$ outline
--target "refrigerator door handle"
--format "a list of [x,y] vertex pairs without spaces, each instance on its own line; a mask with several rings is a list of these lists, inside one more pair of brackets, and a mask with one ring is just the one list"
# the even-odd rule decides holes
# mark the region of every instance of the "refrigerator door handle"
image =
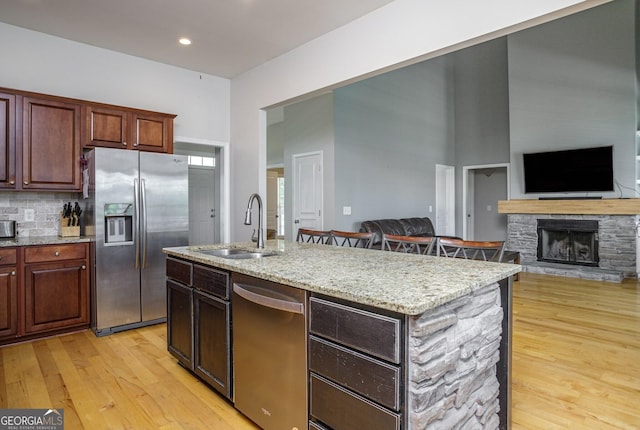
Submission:
[[144,269],[146,268],[147,256],[147,216],[146,193],[145,180],[141,178],[140,183],[140,188],[141,196],[140,201],[142,212],[142,230],[141,234],[142,246],[142,261],[141,268]]
[[139,184],[138,179],[134,179],[134,215],[133,236],[135,244],[135,269],[139,269],[140,255],[140,242],[139,235],[140,209],[140,195]]

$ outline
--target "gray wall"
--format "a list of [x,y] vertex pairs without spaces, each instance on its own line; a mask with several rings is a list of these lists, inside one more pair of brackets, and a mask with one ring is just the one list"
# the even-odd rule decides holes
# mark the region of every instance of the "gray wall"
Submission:
[[318,151],[322,151],[323,155],[324,228],[330,229],[334,227],[334,185],[335,181],[334,162],[333,94],[328,94],[285,107],[284,111],[283,134],[283,155],[285,174],[285,239],[295,239],[291,233],[292,207],[292,185],[286,180],[291,178],[292,155]]
[[[435,163],[452,165],[455,161],[454,142],[453,80],[448,57],[442,57],[376,77],[336,90],[334,94],[335,132],[336,205],[335,229],[357,230],[362,221],[370,219],[428,216],[428,205],[435,205]],[[341,215],[343,206],[352,206],[351,216]]]
[[[538,198],[537,194],[524,194],[522,153],[606,145],[614,145],[614,174],[622,189],[622,196],[635,198],[635,173],[636,87],[634,33],[634,2],[630,0],[618,0],[599,7],[508,36],[509,64],[510,127],[512,198]],[[609,193],[596,193],[605,197],[617,197],[621,194],[617,191]]]

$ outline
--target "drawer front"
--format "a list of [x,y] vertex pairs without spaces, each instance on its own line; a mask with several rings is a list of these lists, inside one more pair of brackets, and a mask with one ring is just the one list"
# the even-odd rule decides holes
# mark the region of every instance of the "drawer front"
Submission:
[[193,284],[194,288],[204,291],[226,300],[229,300],[229,294],[230,276],[228,272],[195,264],[193,268]]
[[166,276],[184,284],[191,287],[192,281],[192,269],[193,265],[190,263],[185,261],[167,257],[166,260]]
[[15,265],[17,262],[17,249],[15,248],[0,248],[0,265]]
[[312,421],[310,421],[309,424],[309,430],[329,430],[317,423]]
[[334,430],[359,430],[366,429],[389,430],[399,430],[401,426],[401,416],[385,409],[319,376],[312,374],[310,380],[310,412],[312,417]]
[[399,364],[400,360],[401,321],[397,319],[312,297],[310,301],[310,332],[332,340],[360,351],[394,363]]
[[82,243],[80,244],[48,245],[44,246],[30,246],[24,247],[24,262],[27,263],[50,262],[61,260],[66,260],[83,259],[87,258],[87,244]]
[[374,359],[312,336],[309,343],[309,361],[310,371],[317,373],[384,406],[397,411],[400,407],[400,368]]

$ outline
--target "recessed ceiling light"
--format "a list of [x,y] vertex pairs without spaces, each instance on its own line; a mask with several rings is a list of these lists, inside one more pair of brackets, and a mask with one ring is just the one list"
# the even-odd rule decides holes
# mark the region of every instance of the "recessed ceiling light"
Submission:
[[179,43],[183,45],[189,45],[191,44],[191,40],[183,37],[179,39]]

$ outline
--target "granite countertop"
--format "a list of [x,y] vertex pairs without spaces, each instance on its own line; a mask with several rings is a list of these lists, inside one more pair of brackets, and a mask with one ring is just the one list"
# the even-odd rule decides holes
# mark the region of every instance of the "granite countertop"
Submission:
[[0,247],[28,246],[72,243],[91,242],[95,240],[94,236],[75,236],[63,237],[55,235],[57,236],[44,236],[20,237],[0,239]]
[[[388,251],[348,248],[326,245],[305,244],[279,240],[267,240],[264,250],[256,250],[254,243],[238,243],[223,245],[193,246],[163,248],[165,254],[319,293],[338,298],[410,315],[416,315],[467,294],[479,288],[520,272],[521,266],[513,264],[499,263],[397,253]],[[276,252],[274,256],[253,259],[235,260],[202,254],[196,251],[228,247],[241,248],[262,252]]]

